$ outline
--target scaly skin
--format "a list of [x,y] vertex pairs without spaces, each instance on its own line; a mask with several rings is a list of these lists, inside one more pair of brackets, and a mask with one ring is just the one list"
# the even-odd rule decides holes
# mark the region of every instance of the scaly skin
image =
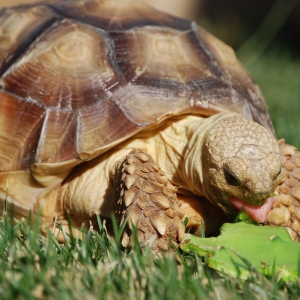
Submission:
[[117,200],[116,205],[115,212],[117,220],[120,225],[125,221],[129,213],[128,225],[125,229],[122,239],[122,245],[126,247],[133,244],[132,233],[132,226],[137,226],[137,236],[142,247],[153,241],[152,250],[168,250],[170,239],[177,247],[184,236],[185,228],[181,220],[185,214],[179,207],[179,203],[176,196],[177,188],[171,184],[169,180],[149,155],[139,150],[132,150],[119,165],[115,180],[115,187]]
[[[274,191],[277,185],[281,164],[279,151],[277,143],[274,137],[263,127],[256,123],[236,114],[223,114],[218,117],[217,116],[198,143],[194,142],[196,146],[190,150],[187,158],[191,161],[188,165],[187,175],[195,185],[198,180],[202,184],[203,195],[213,203],[221,207],[225,212],[229,213],[233,212],[229,199],[232,196],[243,200],[255,206],[261,206]],[[199,132],[196,130],[190,142],[192,142],[200,136]],[[202,148],[201,151],[195,147],[201,143]],[[199,166],[201,166],[201,174],[199,174]]]
[[202,156],[204,177],[204,182],[210,198],[216,204],[220,203],[219,199],[223,199],[224,210],[230,212],[231,206],[228,199],[233,196],[243,200],[255,206],[261,206],[274,191],[277,185],[281,166],[279,150],[275,139],[265,128],[240,116],[232,116],[223,119],[206,134],[202,152]]
[[266,223],[269,225],[278,226],[284,226],[287,230],[294,241],[300,241],[300,170],[300,152],[293,146],[285,144],[284,140],[277,141],[278,142],[282,160],[282,166],[279,185],[276,190],[275,202],[271,211],[269,212]]

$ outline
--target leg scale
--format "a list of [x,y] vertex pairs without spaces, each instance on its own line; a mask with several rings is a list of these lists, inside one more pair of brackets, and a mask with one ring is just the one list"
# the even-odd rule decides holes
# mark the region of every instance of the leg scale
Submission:
[[143,247],[151,243],[154,251],[168,250],[171,240],[177,247],[184,236],[185,229],[182,220],[184,213],[180,208],[176,193],[178,188],[174,187],[165,174],[156,164],[151,156],[140,150],[133,150],[118,165],[115,183],[116,199],[115,212],[117,220],[120,226],[125,221],[128,215],[128,221],[122,239],[122,243],[123,247],[132,246],[133,241],[132,232],[133,225],[137,228],[137,232],[139,243]]

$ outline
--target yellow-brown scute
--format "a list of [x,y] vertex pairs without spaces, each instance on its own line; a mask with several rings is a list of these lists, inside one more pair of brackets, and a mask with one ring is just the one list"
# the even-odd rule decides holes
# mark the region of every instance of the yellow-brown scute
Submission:
[[122,84],[121,80],[116,78],[115,73],[111,65],[107,54],[109,46],[106,43],[105,37],[87,26],[73,23],[67,20],[63,20],[54,24],[45,31],[30,49],[15,66],[15,68],[7,72],[2,79],[3,85],[6,89],[10,90],[22,97],[30,97],[43,106],[55,107],[59,109],[71,110],[90,105],[109,95],[112,84],[117,85]]
[[277,177],[281,166],[279,150],[275,139],[264,127],[239,115],[232,115],[219,121],[216,125],[214,125],[206,136],[205,146],[209,154],[208,159],[210,166],[210,179],[213,186],[231,196],[241,198],[254,205],[261,205],[270,195],[275,189],[277,185]]

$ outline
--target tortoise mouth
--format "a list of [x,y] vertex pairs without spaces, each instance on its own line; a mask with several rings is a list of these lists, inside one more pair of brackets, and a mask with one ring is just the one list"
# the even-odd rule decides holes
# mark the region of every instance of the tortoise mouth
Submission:
[[237,210],[241,210],[241,209],[245,212],[254,220],[258,223],[263,223],[266,221],[268,214],[272,208],[274,203],[274,197],[271,197],[266,200],[261,206],[255,206],[250,204],[245,201],[235,197],[230,197],[229,199],[231,203]]

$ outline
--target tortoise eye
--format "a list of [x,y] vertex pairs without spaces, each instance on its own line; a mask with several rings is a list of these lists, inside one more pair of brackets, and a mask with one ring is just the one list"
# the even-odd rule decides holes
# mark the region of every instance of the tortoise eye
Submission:
[[240,186],[241,184],[240,182],[234,173],[228,168],[224,168],[224,173],[225,179],[227,183],[228,184],[232,186]]
[[281,168],[280,168],[278,173],[276,174],[275,178],[277,178],[281,173]]

